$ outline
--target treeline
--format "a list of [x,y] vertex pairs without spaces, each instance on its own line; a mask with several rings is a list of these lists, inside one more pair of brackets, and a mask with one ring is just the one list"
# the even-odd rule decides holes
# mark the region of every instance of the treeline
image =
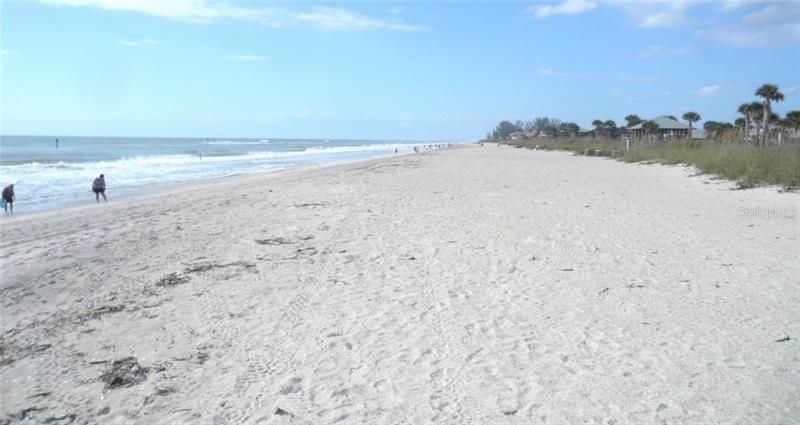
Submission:
[[490,140],[506,140],[516,133],[533,133],[542,134],[551,137],[577,137],[580,131],[579,125],[571,122],[563,122],[559,119],[547,117],[538,117],[529,121],[524,121],[518,120],[514,122],[508,121],[501,121],[491,132],[487,134],[486,138]]
[[[737,111],[742,117],[736,119],[733,123],[710,120],[705,122],[703,126],[706,138],[717,140],[751,142],[759,146],[766,146],[770,140],[781,140],[792,130],[796,135],[800,128],[800,111],[789,111],[783,118],[772,111],[772,103],[784,101],[785,97],[776,84],[763,84],[754,93],[760,100],[741,104]],[[557,118],[539,117],[529,121],[502,121],[491,131],[485,137],[490,140],[522,139],[535,137],[568,138],[583,136],[606,139],[620,138],[628,134],[631,128],[641,124],[640,130],[647,136],[660,135],[658,124],[652,120],[645,120],[635,113],[624,117],[625,127],[619,127],[613,119],[595,119],[592,123],[592,129],[583,130],[576,123],[563,121]],[[687,137],[691,137],[694,124],[702,119],[701,115],[693,111],[685,112],[681,117],[689,126]],[[667,117],[680,122],[677,117],[667,115]]]

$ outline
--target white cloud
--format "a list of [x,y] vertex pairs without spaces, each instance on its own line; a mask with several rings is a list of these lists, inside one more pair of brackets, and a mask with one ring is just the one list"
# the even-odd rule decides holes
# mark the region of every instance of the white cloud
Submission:
[[554,74],[554,72],[552,69],[546,68],[540,68],[536,70],[537,74],[544,76],[549,76]]
[[249,54],[241,54],[237,55],[232,55],[227,57],[232,60],[243,61],[260,61],[270,59],[266,56],[257,55]]
[[629,15],[636,25],[645,28],[654,28],[673,27],[685,25],[693,21],[687,16],[687,12],[695,6],[713,1],[714,0],[641,0],[637,1],[629,0],[566,0],[557,4],[534,5],[527,8],[526,12],[540,18],[561,14],[566,15],[575,15],[593,10],[601,5],[619,9]]
[[800,23],[787,23],[789,24],[757,26],[744,26],[740,25],[718,28],[702,31],[698,31],[696,35],[707,39],[725,44],[754,47],[769,47],[779,45],[787,45],[800,44]]
[[544,18],[555,15],[575,15],[590,11],[596,8],[598,6],[595,2],[584,0],[565,0],[564,2],[554,5],[540,5],[530,6],[525,12],[530,13],[539,18]]
[[637,26],[644,28],[661,28],[681,26],[687,24],[692,21],[686,16],[688,10],[708,0],[682,0],[660,1],[629,1],[605,0],[606,4],[621,9],[634,21]]
[[661,46],[651,46],[639,52],[638,57],[641,59],[662,58],[680,56],[688,54],[694,51],[694,49],[690,47],[668,48]]
[[405,11],[406,10],[402,7],[394,7],[387,10],[388,13],[397,15]]
[[13,54],[17,53],[16,52],[16,51],[4,49],[0,49],[0,56],[3,56]]
[[743,7],[760,3],[763,3],[769,0],[724,0],[720,2],[720,10],[726,11],[730,11],[739,9]]
[[130,40],[119,40],[119,44],[129,47],[144,47],[149,45],[158,44],[158,42],[154,40],[146,39],[142,40],[138,40],[134,41]]
[[776,3],[767,5],[757,10],[746,15],[742,18],[742,22],[746,23],[767,25],[768,24],[783,23],[796,19],[800,14],[800,4],[792,1],[784,3]]
[[138,12],[165,18],[195,22],[206,22],[223,18],[230,18],[258,20],[267,16],[269,11],[262,9],[246,9],[223,2],[209,2],[205,0],[39,0],[45,4],[60,6],[93,7],[109,10]]
[[427,28],[411,25],[401,21],[390,21],[373,18],[345,9],[324,6],[320,6],[309,12],[300,13],[295,16],[297,20],[317,28],[331,30],[391,30],[412,32],[419,31],[426,31]]
[[784,90],[784,92],[788,94],[789,93],[793,93],[798,91],[799,89],[800,91],[800,87],[796,86],[792,86]]
[[672,95],[671,91],[665,90],[667,91],[663,91],[656,94],[659,96],[668,97]]
[[[714,20],[704,19],[690,12],[700,6],[710,6],[718,11],[727,12],[745,10],[737,14],[743,15],[735,25],[699,31],[694,34],[710,40],[728,44],[747,46],[763,46],[779,44],[793,44],[800,43],[800,7],[797,0],[654,0],[566,0],[559,3],[528,6],[526,12],[540,18],[561,14],[572,15],[583,13],[601,6],[619,9],[629,16],[636,26],[647,29],[692,26],[708,27],[714,24]],[[660,50],[644,51],[639,54],[641,59],[663,56],[677,56],[688,52]]]
[[638,23],[639,26],[645,28],[652,28],[673,27],[680,26],[686,23],[687,19],[684,15],[677,13],[667,12],[644,16]]
[[[285,8],[252,6],[244,7],[236,5],[230,0],[38,0],[44,4],[55,6],[93,7],[107,10],[137,12],[169,19],[192,22],[203,23],[224,19],[230,19],[248,21],[275,27],[308,26],[329,30],[371,30],[424,31],[428,28],[413,25],[400,20],[386,20],[374,18],[346,9],[321,6],[306,12],[297,12]],[[389,10],[400,14],[403,8],[394,8]],[[253,5],[260,4],[254,1]]]
[[713,96],[718,95],[721,89],[721,86],[717,85],[711,85],[702,88],[695,91],[695,94],[699,96]]
[[736,10],[747,7],[756,8],[740,18],[733,24],[726,26],[697,31],[695,35],[709,40],[731,45],[754,47],[770,47],[774,46],[800,44],[800,5],[796,0],[784,1],[752,0],[728,0],[722,5],[722,10],[727,11]]

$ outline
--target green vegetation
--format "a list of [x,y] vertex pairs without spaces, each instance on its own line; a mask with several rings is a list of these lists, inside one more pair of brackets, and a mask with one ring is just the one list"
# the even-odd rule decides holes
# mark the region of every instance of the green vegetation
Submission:
[[693,129],[693,123],[699,121],[701,118],[701,116],[695,112],[687,112],[683,114],[682,118],[688,122],[689,124],[689,135],[691,136]]
[[609,154],[603,156],[612,156],[610,151],[614,151],[615,156],[621,156],[625,148],[625,141],[616,140],[582,138],[538,138],[532,139],[511,140],[506,143],[512,146],[531,149],[552,150],[559,150],[570,151],[579,155],[588,154],[587,150],[600,151]]
[[773,119],[771,119],[771,102],[779,102],[784,100],[784,94],[780,92],[778,87],[776,85],[768,84],[764,84],[756,91],[755,95],[763,98],[763,115],[761,131],[761,139],[759,142],[762,146],[766,146],[769,135],[768,128],[768,124],[778,120],[777,116]]
[[672,143],[643,145],[627,151],[621,159],[627,162],[651,161],[666,164],[685,164],[695,166],[702,172],[738,182],[740,188],[747,188],[765,184],[782,186],[788,190],[800,189],[800,146],[796,145],[775,146],[765,150],[752,145],[697,141],[682,141]]
[[644,120],[639,117],[639,116],[635,114],[631,114],[625,117],[626,125],[628,127],[632,127],[638,124],[643,122]]
[[[684,164],[693,166],[704,173],[735,181],[743,188],[765,185],[779,185],[789,190],[800,190],[800,144],[798,138],[800,127],[800,111],[788,111],[783,119],[772,111],[772,103],[785,100],[777,85],[764,84],[754,92],[762,101],[741,104],[736,111],[742,116],[733,123],[708,120],[703,125],[705,139],[689,139],[694,124],[702,119],[700,114],[692,111],[684,113],[682,118],[688,122],[689,132],[678,133],[679,137],[672,137],[668,126],[661,130],[655,121],[642,119],[636,113],[625,116],[626,127],[617,127],[615,120],[596,119],[592,122],[593,130],[581,130],[577,124],[565,122],[555,118],[541,117],[530,121],[502,122],[486,139],[502,141],[513,146],[549,150],[566,150],[582,155],[615,157],[626,162],[653,162],[665,164]],[[640,123],[640,128],[630,129]]]

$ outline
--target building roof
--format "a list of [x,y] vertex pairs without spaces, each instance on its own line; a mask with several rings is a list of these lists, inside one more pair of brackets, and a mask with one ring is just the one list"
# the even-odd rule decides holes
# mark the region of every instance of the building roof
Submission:
[[[677,121],[665,116],[660,116],[653,119],[658,125],[660,130],[688,130],[690,127],[686,124]],[[627,128],[630,130],[638,130],[643,128],[643,122],[634,126]]]

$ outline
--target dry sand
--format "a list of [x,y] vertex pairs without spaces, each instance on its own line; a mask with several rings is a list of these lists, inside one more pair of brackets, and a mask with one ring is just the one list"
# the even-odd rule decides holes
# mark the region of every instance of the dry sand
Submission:
[[486,145],[206,183],[144,198],[2,220],[2,336],[0,340],[1,423],[308,423],[473,423],[477,424],[576,423],[712,423],[779,424],[800,422],[800,196],[771,188],[737,191],[680,167],[625,164],[609,160]]

